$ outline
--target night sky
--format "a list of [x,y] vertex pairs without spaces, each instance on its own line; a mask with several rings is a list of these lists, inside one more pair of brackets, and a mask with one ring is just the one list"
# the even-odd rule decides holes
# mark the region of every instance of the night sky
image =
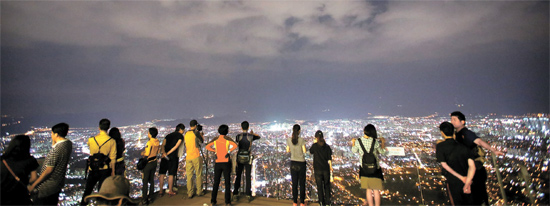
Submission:
[[39,123],[49,126],[61,121],[95,127],[100,118],[107,117],[116,125],[140,123],[157,118],[197,118],[212,114],[218,117],[235,117],[234,122],[241,122],[245,118],[255,121],[294,119],[361,118],[373,115],[423,116],[438,113],[445,116],[456,109],[468,114],[506,114],[549,113],[549,55],[549,1],[323,1],[244,1],[136,1],[1,1],[1,115],[37,117]]

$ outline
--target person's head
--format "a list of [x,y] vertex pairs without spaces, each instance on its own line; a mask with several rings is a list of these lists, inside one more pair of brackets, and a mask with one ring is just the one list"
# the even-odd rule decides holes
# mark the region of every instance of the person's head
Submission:
[[227,125],[223,124],[219,126],[218,131],[220,135],[224,135],[224,136],[228,134],[229,130],[229,127]]
[[244,120],[241,124],[241,126],[242,130],[243,130],[247,131],[249,128],[249,122],[245,121]]
[[375,138],[375,139],[377,138],[377,134],[375,126],[371,124],[368,124],[368,125],[364,127],[364,134],[369,137]]
[[316,131],[315,136],[316,139],[318,144],[321,146],[322,146],[326,143],[324,137],[324,136],[321,130],[317,130],[319,131]]
[[53,137],[55,133],[58,136],[63,138],[67,136],[69,129],[69,125],[65,123],[60,123],[55,125],[51,128]]
[[454,111],[456,112],[452,112],[450,116],[451,116],[451,122],[455,128],[460,129],[466,125],[466,119],[464,114],[459,111]]
[[121,140],[122,137],[121,136],[120,130],[116,127],[114,127],[110,129],[108,135],[112,138],[116,140],[116,141]]
[[454,127],[452,123],[445,121],[440,124],[439,128],[443,137],[446,138],[452,138],[454,134]]
[[292,140],[291,138],[293,145],[296,145],[298,142],[298,140],[301,128],[300,127],[298,124],[295,124],[293,127],[292,136]]
[[176,127],[175,132],[178,132],[183,134],[183,133],[185,129],[185,125],[183,123],[179,123]]
[[158,131],[156,127],[153,127],[149,128],[149,134],[151,138],[156,138],[158,134]]
[[26,158],[30,156],[30,140],[29,136],[25,135],[17,135],[11,140],[3,154],[3,158],[8,159],[12,158],[13,159],[21,159]]
[[106,119],[101,119],[99,123],[99,129],[103,131],[107,131],[110,127],[110,120]]
[[100,203],[97,205],[118,205],[121,203],[136,203],[136,201],[129,197],[130,189],[130,181],[123,176],[119,175],[109,176],[104,180],[98,193],[94,193],[85,197],[85,201],[88,201],[90,199],[94,199]]
[[198,124],[198,121],[194,119],[190,121],[190,126],[191,128],[195,128]]

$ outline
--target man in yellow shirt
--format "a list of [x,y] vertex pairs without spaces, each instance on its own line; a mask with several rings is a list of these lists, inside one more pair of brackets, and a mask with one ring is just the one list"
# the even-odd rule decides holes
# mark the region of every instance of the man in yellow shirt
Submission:
[[98,188],[101,188],[102,183],[107,177],[115,175],[116,151],[116,141],[109,136],[107,132],[110,127],[110,121],[107,119],[102,119],[99,123],[99,129],[100,133],[96,136],[88,139],[88,144],[91,156],[97,153],[100,153],[106,156],[110,159],[110,162],[99,168],[97,170],[90,167],[86,167],[89,173],[87,177],[85,190],[82,199],[81,204],[84,205],[86,204],[85,197],[91,194],[96,184],[99,183]]
[[192,199],[195,194],[193,190],[195,186],[192,181],[193,172],[196,176],[196,195],[201,196],[203,195],[202,184],[202,175],[203,159],[200,155],[200,146],[204,141],[202,130],[202,127],[198,124],[197,120],[192,120],[190,123],[190,130],[185,133],[184,139],[186,150],[186,169],[187,181],[188,197]]

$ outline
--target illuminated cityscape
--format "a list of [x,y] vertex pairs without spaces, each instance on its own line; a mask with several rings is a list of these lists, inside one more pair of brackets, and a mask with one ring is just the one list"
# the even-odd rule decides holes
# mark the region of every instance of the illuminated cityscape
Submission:
[[[253,195],[274,198],[291,199],[291,191],[289,163],[290,154],[285,153],[286,140],[290,135],[292,125],[297,123],[302,126],[302,136],[306,141],[307,149],[313,142],[313,136],[316,130],[322,130],[328,143],[333,151],[334,182],[332,187],[333,193],[333,202],[337,204],[361,204],[366,193],[360,187],[358,179],[358,162],[360,157],[351,153],[351,139],[361,137],[363,127],[368,124],[375,124],[379,136],[386,138],[387,146],[405,148],[405,156],[382,156],[381,160],[385,181],[385,189],[382,193],[382,204],[443,205],[448,203],[445,191],[445,180],[441,173],[440,166],[435,160],[435,141],[442,139],[437,126],[444,121],[449,121],[449,116],[437,114],[423,117],[377,116],[364,119],[342,119],[315,121],[289,120],[283,122],[265,122],[251,123],[251,129],[262,137],[254,142],[252,150],[255,157],[253,168]],[[549,204],[549,177],[548,173],[550,136],[549,116],[545,114],[536,114],[520,116],[498,116],[491,114],[483,116],[467,117],[467,127],[476,133],[488,143],[502,151],[506,151],[506,156],[496,158],[498,170],[502,176],[507,202],[502,198],[497,178],[490,154],[488,156],[489,161],[485,165],[488,171],[488,189],[491,204],[518,204],[531,203],[530,198],[534,198],[536,204]],[[173,131],[174,125],[166,125],[176,120],[155,120],[141,124],[119,127],[126,142],[126,174],[132,185],[131,197],[139,198],[141,187],[141,172],[134,167],[147,140],[146,130],[150,127],[158,127],[160,140]],[[85,186],[84,173],[85,162],[89,152],[86,139],[99,133],[96,128],[71,128],[68,137],[73,143],[74,151],[67,175],[66,185],[60,196],[62,205],[75,205],[79,202]],[[44,127],[34,129],[28,132],[32,140],[32,154],[37,158],[43,158],[51,147],[50,129]],[[316,185],[313,178],[312,157],[309,153],[306,157],[308,164],[306,188],[307,198],[314,203],[317,199]],[[204,153],[208,161],[207,174],[208,190],[212,189],[213,161],[209,153]],[[204,130],[207,141],[217,135],[217,125],[204,125]],[[230,124],[230,137],[235,137],[240,131],[240,120]],[[3,150],[14,134],[3,136],[0,147]],[[526,181],[521,175],[521,165],[525,166],[531,178]],[[178,182],[179,187],[185,185],[186,177],[180,175]],[[179,175],[185,174],[184,161],[180,161]],[[159,190],[157,178],[156,189]]]

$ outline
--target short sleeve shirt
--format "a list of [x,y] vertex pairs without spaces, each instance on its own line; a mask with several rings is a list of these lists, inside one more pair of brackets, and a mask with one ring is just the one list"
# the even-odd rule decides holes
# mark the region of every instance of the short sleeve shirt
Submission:
[[242,134],[238,134],[236,138],[239,150],[249,150],[249,149],[251,145],[251,141],[257,140],[260,139],[260,136],[255,135],[248,133],[240,133]]
[[[173,147],[175,147],[178,141],[181,140],[183,145],[183,135],[178,132],[174,132],[167,135],[164,141],[164,149],[166,153],[170,151]],[[167,156],[171,159],[178,159],[178,156],[177,151],[175,151],[170,154]]]
[[464,128],[457,132],[456,133],[456,141],[463,144],[467,147],[471,149],[472,149],[477,146],[474,142],[477,138],[479,138],[475,133],[468,129],[469,128],[464,127]]
[[312,145],[310,149],[310,153],[313,154],[313,166],[315,171],[330,171],[330,166],[328,163],[329,160],[332,160],[332,149],[326,143],[322,146],[318,143],[316,143]]
[[[453,139],[448,139],[436,145],[436,158],[437,162],[446,162],[448,166],[461,175],[466,176],[468,171],[468,159],[473,159],[473,155],[467,147],[457,142]],[[453,175],[445,171],[444,174],[448,180],[455,181],[461,181]]]
[[50,176],[37,186],[39,192],[38,196],[40,198],[44,197],[60,192],[64,185],[67,170],[67,166],[69,162],[72,151],[72,143],[70,140],[67,140],[56,143],[53,148],[47,155],[44,163],[40,173],[42,174],[46,169],[48,167],[53,167],[53,171]]
[[305,162],[305,155],[302,149],[303,146],[305,146],[305,140],[299,136],[297,144],[295,146],[292,142],[292,138],[288,138],[287,141],[287,146],[289,147],[291,155],[291,161],[304,162]]

